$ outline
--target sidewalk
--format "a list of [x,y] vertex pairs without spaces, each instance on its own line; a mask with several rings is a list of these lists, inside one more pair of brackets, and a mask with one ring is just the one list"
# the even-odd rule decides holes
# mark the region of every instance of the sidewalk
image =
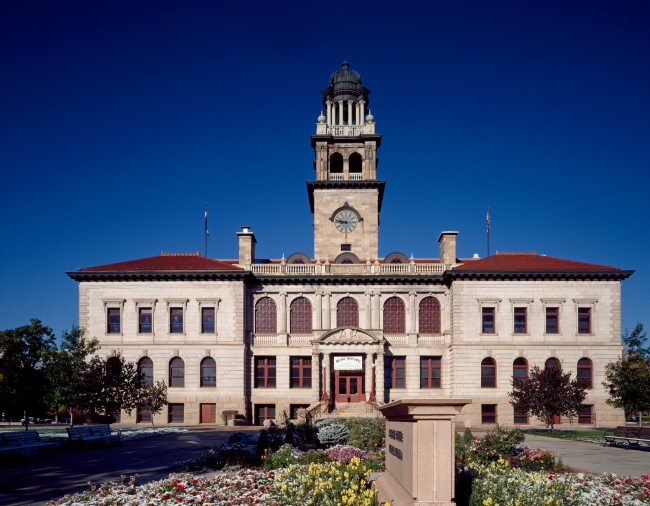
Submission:
[[579,472],[586,472],[598,474],[611,473],[621,476],[633,476],[637,477],[644,474],[650,474],[650,451],[632,449],[628,450],[621,447],[604,447],[598,444],[576,441],[571,441],[527,434],[524,444],[531,447],[544,449],[553,453],[557,461],[561,458],[564,464]]

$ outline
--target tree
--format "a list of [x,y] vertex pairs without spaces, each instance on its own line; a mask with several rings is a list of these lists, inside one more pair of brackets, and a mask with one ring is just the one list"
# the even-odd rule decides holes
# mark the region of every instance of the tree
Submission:
[[610,405],[624,410],[626,416],[635,413],[639,413],[639,425],[642,425],[642,411],[650,411],[650,349],[643,347],[647,337],[643,324],[638,323],[631,334],[626,330],[621,339],[625,348],[622,357],[615,362],[607,364],[605,370],[605,380],[603,384],[609,393],[610,397],[606,402]]
[[571,380],[571,373],[563,373],[560,367],[548,367],[541,371],[538,367],[533,367],[529,378],[525,380],[511,381],[513,389],[509,394],[511,404],[517,412],[529,412],[547,424],[553,432],[556,415],[570,418],[577,417],[581,406],[587,396],[584,386],[578,384],[577,380]]
[[0,331],[0,407],[2,411],[17,413],[22,411],[25,422],[25,430],[28,428],[29,413],[42,409],[45,392],[46,379],[43,364],[43,357],[55,348],[54,335],[51,328],[45,326],[37,319],[31,319],[29,325],[7,330]]
[[145,408],[149,410],[151,414],[151,419],[152,427],[154,427],[154,416],[162,411],[163,407],[168,404],[167,397],[167,387],[164,381],[158,381],[154,384],[147,385],[142,388],[137,402],[138,407]]
[[58,410],[62,405],[70,410],[70,423],[73,423],[72,416],[73,408],[75,407],[78,394],[75,387],[76,380],[87,365],[87,357],[99,350],[99,343],[97,339],[86,339],[85,330],[73,324],[70,332],[64,330],[59,349],[52,350],[44,355],[45,372],[48,384],[45,399],[49,407],[54,408],[58,422]]
[[126,361],[121,354],[117,353],[116,355],[106,358],[95,355],[79,373],[73,384],[73,388],[76,393],[76,408],[100,414],[111,416],[123,409],[130,415],[132,411],[137,405],[141,396],[145,378],[135,363]]

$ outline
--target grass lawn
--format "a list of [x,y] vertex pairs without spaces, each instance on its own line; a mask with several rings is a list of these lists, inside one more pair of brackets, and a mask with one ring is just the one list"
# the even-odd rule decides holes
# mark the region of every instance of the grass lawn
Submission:
[[590,442],[595,443],[604,443],[604,438],[605,430],[575,430],[571,431],[561,430],[556,430],[553,432],[548,431],[526,430],[526,434],[538,436],[569,440]]

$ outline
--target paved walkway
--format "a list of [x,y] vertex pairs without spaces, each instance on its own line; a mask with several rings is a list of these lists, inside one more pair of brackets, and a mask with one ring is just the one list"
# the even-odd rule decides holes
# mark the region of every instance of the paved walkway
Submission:
[[607,472],[623,476],[639,476],[643,474],[650,474],[650,451],[646,451],[633,449],[627,450],[621,447],[604,447],[598,444],[575,441],[570,441],[540,436],[534,436],[527,434],[525,444],[531,447],[545,449],[553,453],[557,459],[562,458],[563,463],[577,471],[581,471],[599,474]]
[[123,474],[128,476],[139,474],[138,483],[164,478],[169,475],[169,466],[176,461],[190,459],[198,456],[205,451],[204,446],[219,446],[228,439],[232,433],[241,430],[259,431],[259,427],[229,427],[185,432],[165,435],[124,442],[121,446],[101,447],[63,451],[56,452],[54,456],[46,456],[25,458],[15,463],[6,463],[0,467],[0,505],[9,506],[44,505],[49,500],[57,500],[68,494],[86,490],[88,481],[98,484],[109,481],[115,481]]

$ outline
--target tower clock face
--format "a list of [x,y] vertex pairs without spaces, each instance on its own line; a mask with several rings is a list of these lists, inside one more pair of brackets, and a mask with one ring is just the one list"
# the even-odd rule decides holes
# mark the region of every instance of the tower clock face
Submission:
[[353,232],[356,227],[358,223],[358,219],[357,215],[353,212],[349,210],[343,210],[336,214],[333,221],[338,231],[342,233],[348,233]]

